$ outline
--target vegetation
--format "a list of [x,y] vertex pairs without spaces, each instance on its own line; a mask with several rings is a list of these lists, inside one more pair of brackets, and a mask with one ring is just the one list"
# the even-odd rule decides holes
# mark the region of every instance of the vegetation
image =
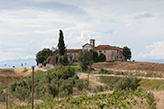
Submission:
[[107,70],[104,70],[102,67],[98,73],[101,74],[109,74],[111,73]]
[[102,62],[106,61],[106,56],[102,53],[101,52],[98,56],[98,53],[95,51],[91,49],[90,52],[92,53],[93,57],[93,62]]
[[100,53],[98,57],[100,63],[101,62],[102,62],[106,61],[106,56],[102,53]]
[[68,65],[69,61],[68,62],[67,56],[63,55],[59,57],[58,60],[58,64],[64,65],[64,66]]
[[93,57],[92,53],[87,50],[82,50],[84,51],[80,51],[77,57],[77,59],[82,70],[85,71],[88,69],[88,66],[91,66],[93,61]]
[[137,88],[139,85],[139,80],[137,78],[133,78],[123,77],[125,78],[121,78],[114,86],[114,89],[119,90],[129,90],[129,89],[133,90],[137,89]]
[[[66,108],[71,109],[69,108],[76,109],[96,109],[100,109],[117,108],[133,108],[133,107],[145,109],[147,108],[150,109],[154,109],[156,108],[156,104],[154,101],[153,94],[151,93],[145,93],[143,90],[139,89],[135,91],[131,90],[127,91],[117,91],[115,90],[112,94],[108,93],[109,94],[104,94],[104,93],[93,96],[88,96],[85,94],[82,95],[78,97],[72,97],[70,96],[59,101],[55,100],[49,100],[52,98],[49,96],[47,96],[48,99],[36,106],[34,107],[38,109],[45,108]],[[30,105],[26,106],[22,106],[22,107],[31,109],[30,108],[32,107]],[[21,107],[14,107],[14,109],[18,109]]]
[[37,66],[40,62],[41,63],[44,65],[46,65],[48,63],[48,59],[47,58],[52,55],[52,51],[48,48],[44,48],[44,49],[40,51],[36,54],[36,58]]
[[59,37],[58,48],[60,56],[64,55],[65,51],[65,47],[64,38],[62,30],[60,30]]
[[[146,79],[140,79],[138,80],[138,84],[139,86],[137,87],[142,88],[146,90],[151,90],[149,89],[153,90],[152,89],[160,90],[164,90],[164,80],[156,80],[150,79],[152,80]],[[107,84],[110,88],[114,88],[115,84],[119,82],[118,81],[122,79],[121,77],[114,77],[100,76],[100,78],[101,82]]]
[[91,52],[93,56],[93,60],[94,62],[98,62],[99,60],[98,53],[94,50],[90,49],[90,53]]
[[131,57],[131,53],[130,48],[129,49],[126,45],[124,48],[123,46],[123,55],[124,55],[126,60],[129,59],[130,61]]
[[0,86],[0,102],[4,102],[5,100],[5,96],[2,86]]
[[[58,93],[59,97],[66,97],[73,94],[73,87],[79,91],[83,90],[84,89],[88,89],[88,84],[87,80],[82,80],[76,75],[75,74],[75,70],[69,66],[58,65],[56,68],[48,70],[49,74],[49,88],[48,90],[47,72],[38,71],[35,73],[34,86],[35,87],[34,90],[35,99],[40,99],[44,100],[47,95],[49,89],[50,95],[53,95],[51,96],[56,97]],[[10,93],[14,98],[18,98],[21,101],[25,101],[27,102],[31,100],[31,96],[30,96],[32,85],[32,77],[30,76],[28,76],[25,80],[18,82],[11,83],[8,88]]]

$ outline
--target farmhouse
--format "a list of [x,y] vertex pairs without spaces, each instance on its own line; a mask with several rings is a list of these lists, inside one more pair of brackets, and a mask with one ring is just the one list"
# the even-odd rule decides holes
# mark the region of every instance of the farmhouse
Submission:
[[95,41],[94,39],[90,39],[90,43],[85,43],[87,44],[82,45],[82,49],[67,49],[66,52],[67,57],[69,61],[76,60],[76,56],[78,55],[79,51],[82,51],[84,49],[90,50],[91,49],[95,50],[98,54],[101,53],[103,53],[106,57],[106,61],[125,61],[125,58],[123,54],[123,48],[115,47],[116,46],[104,45],[97,45],[99,46],[95,47]]

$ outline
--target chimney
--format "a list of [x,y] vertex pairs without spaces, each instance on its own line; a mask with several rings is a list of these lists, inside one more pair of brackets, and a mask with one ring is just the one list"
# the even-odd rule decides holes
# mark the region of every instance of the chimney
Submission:
[[90,43],[93,47],[94,49],[95,45],[95,40],[94,39],[90,39]]

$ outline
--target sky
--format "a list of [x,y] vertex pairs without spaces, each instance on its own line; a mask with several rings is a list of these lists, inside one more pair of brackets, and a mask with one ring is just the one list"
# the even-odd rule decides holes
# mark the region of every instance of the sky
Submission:
[[117,46],[122,47],[127,46],[131,49],[132,53],[132,60],[139,60],[164,59],[164,0],[1,0],[0,3],[0,61],[18,59],[27,59],[36,58],[36,53],[44,48],[49,48],[56,47],[58,42],[60,28],[64,34],[64,40],[66,45],[68,49],[73,49],[80,48],[92,38],[96,41],[96,45],[106,45]]

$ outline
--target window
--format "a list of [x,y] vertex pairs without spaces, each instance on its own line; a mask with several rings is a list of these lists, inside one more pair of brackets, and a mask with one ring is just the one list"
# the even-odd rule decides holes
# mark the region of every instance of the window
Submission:
[[101,50],[98,52],[101,53]]
[[122,59],[122,56],[120,56],[120,59]]
[[117,58],[118,60],[118,55]]
[[106,51],[103,52],[106,53]]
[[74,56],[76,56],[76,53],[74,53]]

